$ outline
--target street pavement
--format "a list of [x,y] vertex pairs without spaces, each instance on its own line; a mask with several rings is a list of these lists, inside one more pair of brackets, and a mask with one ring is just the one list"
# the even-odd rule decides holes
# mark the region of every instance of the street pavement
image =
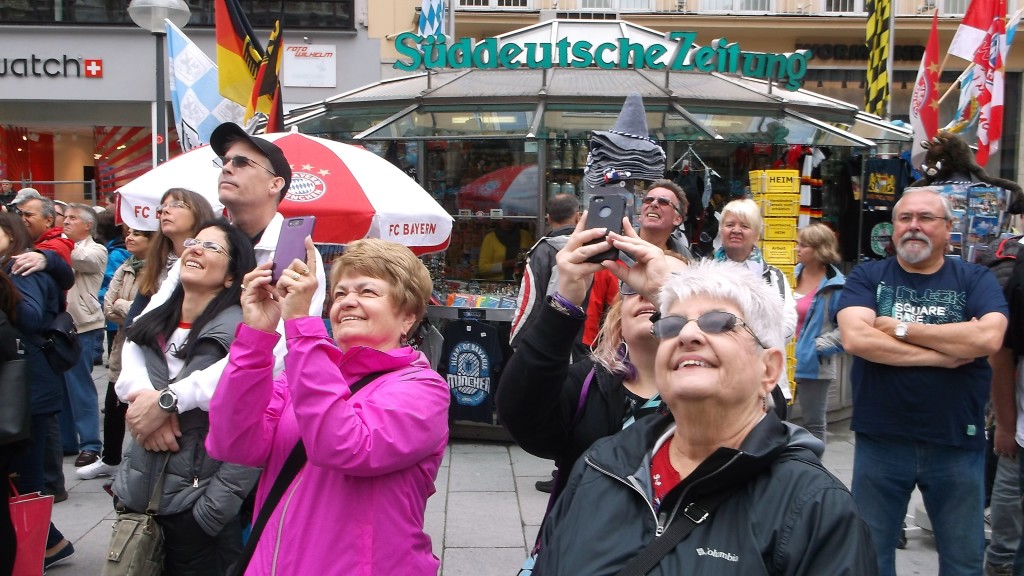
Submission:
[[[515,445],[499,442],[452,440],[446,451],[436,484],[437,491],[428,501],[426,511],[426,529],[432,540],[434,552],[442,561],[440,576],[508,576],[515,573],[532,545],[545,509],[547,496],[534,488],[535,481],[550,478],[553,463],[529,455]],[[69,499],[54,506],[53,519],[56,525],[75,545],[76,555],[47,571],[52,576],[100,576],[115,514],[110,497],[101,488],[110,478],[81,481],[74,475],[73,455],[63,461]],[[931,534],[916,527],[913,516],[921,501],[920,494],[915,492],[910,503],[907,523],[909,527],[907,548],[896,552],[898,575],[933,575],[938,573],[937,556]],[[846,484],[850,485],[853,462],[853,437],[846,420],[830,425],[827,450],[823,460],[826,467]],[[105,394],[106,368],[97,367],[93,373],[100,399]]]

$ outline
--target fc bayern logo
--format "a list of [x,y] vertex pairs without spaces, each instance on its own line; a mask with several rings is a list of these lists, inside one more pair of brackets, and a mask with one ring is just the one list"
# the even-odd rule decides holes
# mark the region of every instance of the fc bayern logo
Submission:
[[285,198],[294,202],[311,202],[316,200],[323,196],[326,192],[326,184],[319,176],[305,172],[293,172],[291,184]]

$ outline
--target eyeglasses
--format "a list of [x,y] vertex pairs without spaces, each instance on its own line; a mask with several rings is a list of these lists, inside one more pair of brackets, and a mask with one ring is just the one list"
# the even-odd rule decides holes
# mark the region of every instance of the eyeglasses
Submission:
[[642,199],[642,203],[648,207],[656,202],[660,206],[658,207],[672,206],[673,209],[678,210],[678,207],[668,199],[663,197],[647,196]]
[[656,339],[663,340],[677,337],[685,326],[691,321],[695,321],[700,329],[706,334],[721,334],[733,331],[739,326],[748,332],[760,347],[767,349],[757,336],[743,320],[731,313],[723,311],[709,311],[694,319],[689,319],[683,316],[675,315],[662,316],[658,312],[651,317],[652,322],[651,333]]
[[946,220],[946,216],[938,216],[928,213],[917,214],[907,213],[901,213],[896,218],[897,222],[904,225],[911,224],[915,219],[920,223],[924,225],[931,224],[938,220]]
[[201,241],[194,238],[188,238],[184,240],[183,245],[185,249],[199,249],[224,256],[230,260],[230,257],[227,249],[223,246],[215,242],[209,241]]
[[222,169],[229,164],[236,168],[242,168],[248,165],[251,165],[259,167],[276,177],[276,173],[257,162],[245,156],[240,155],[236,155],[232,157],[220,156],[215,157],[212,161],[215,167]]
[[624,282],[620,281],[619,284],[619,291],[620,295],[625,296],[635,295],[639,293],[632,287]]
[[181,208],[189,208],[189,204],[183,201],[179,200],[175,200],[163,204],[159,206],[156,210],[156,214],[159,216],[170,208],[180,209]]

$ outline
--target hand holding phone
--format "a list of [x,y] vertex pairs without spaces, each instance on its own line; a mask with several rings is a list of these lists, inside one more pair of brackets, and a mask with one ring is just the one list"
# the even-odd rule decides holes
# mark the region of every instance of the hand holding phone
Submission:
[[[586,229],[605,228],[610,232],[622,233],[622,220],[626,213],[626,198],[620,193],[613,192],[608,194],[593,194],[589,199]],[[588,258],[587,262],[598,263],[608,260],[617,260],[620,252],[614,247]],[[604,241],[604,237],[587,244],[592,244]]]
[[315,222],[315,216],[303,216],[301,217],[285,218],[279,236],[274,255],[271,279],[272,284],[276,284],[281,275],[295,259],[306,262],[306,255],[305,238],[312,235]]

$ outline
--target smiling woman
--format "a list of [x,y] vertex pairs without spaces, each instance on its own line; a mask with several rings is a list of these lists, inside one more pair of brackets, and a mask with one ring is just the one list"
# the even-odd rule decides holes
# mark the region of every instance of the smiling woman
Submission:
[[126,421],[130,436],[114,482],[114,493],[128,511],[146,512],[153,487],[163,477],[163,490],[155,519],[164,531],[167,548],[178,552],[166,556],[164,567],[167,573],[188,574],[225,574],[241,551],[241,526],[238,515],[242,503],[257,480],[259,470],[213,460],[207,455],[204,442],[209,426],[209,415],[199,406],[216,388],[216,375],[203,374],[203,370],[225,357],[242,314],[239,304],[242,276],[256,266],[251,243],[241,231],[220,219],[199,225],[195,243],[183,251],[180,261],[181,280],[165,303],[139,317],[127,332],[127,340],[122,350],[122,373],[115,386],[119,398],[129,404]]
[[[656,565],[662,574],[713,573],[791,575],[878,573],[867,527],[858,515],[849,492],[817,459],[823,445],[803,429],[780,421],[765,402],[783,365],[782,303],[773,289],[736,263],[705,261],[676,271],[660,290],[660,313],[652,331],[660,340],[655,361],[656,384],[671,414],[645,419],[589,448],[542,527],[537,572],[547,575],[645,573]],[[729,561],[728,567],[712,570],[707,556]],[[675,545],[687,536],[700,546]],[[652,544],[666,544],[652,554]],[[648,564],[638,558],[646,555],[653,558]]]
[[[295,260],[272,286],[269,262],[245,276],[242,319],[227,367],[211,403],[211,431],[206,443],[214,457],[265,469],[257,496],[258,526],[266,526],[266,534],[255,529],[250,538],[251,562],[240,567],[248,575],[280,573],[310,574],[361,573],[436,575],[439,565],[423,527],[426,501],[433,489],[447,440],[448,386],[430,367],[424,355],[407,344],[408,336],[423,317],[432,285],[425,266],[404,246],[377,239],[353,241],[332,265],[331,283],[334,300],[330,313],[335,343],[330,342],[321,318],[307,315],[318,283],[310,272],[315,264],[315,248],[306,238],[306,263]],[[284,372],[274,378],[272,349],[279,337],[274,328],[283,319],[288,352]],[[279,483],[288,490],[287,501],[279,503],[270,496]],[[310,554],[309,550],[332,551],[328,554]]]

